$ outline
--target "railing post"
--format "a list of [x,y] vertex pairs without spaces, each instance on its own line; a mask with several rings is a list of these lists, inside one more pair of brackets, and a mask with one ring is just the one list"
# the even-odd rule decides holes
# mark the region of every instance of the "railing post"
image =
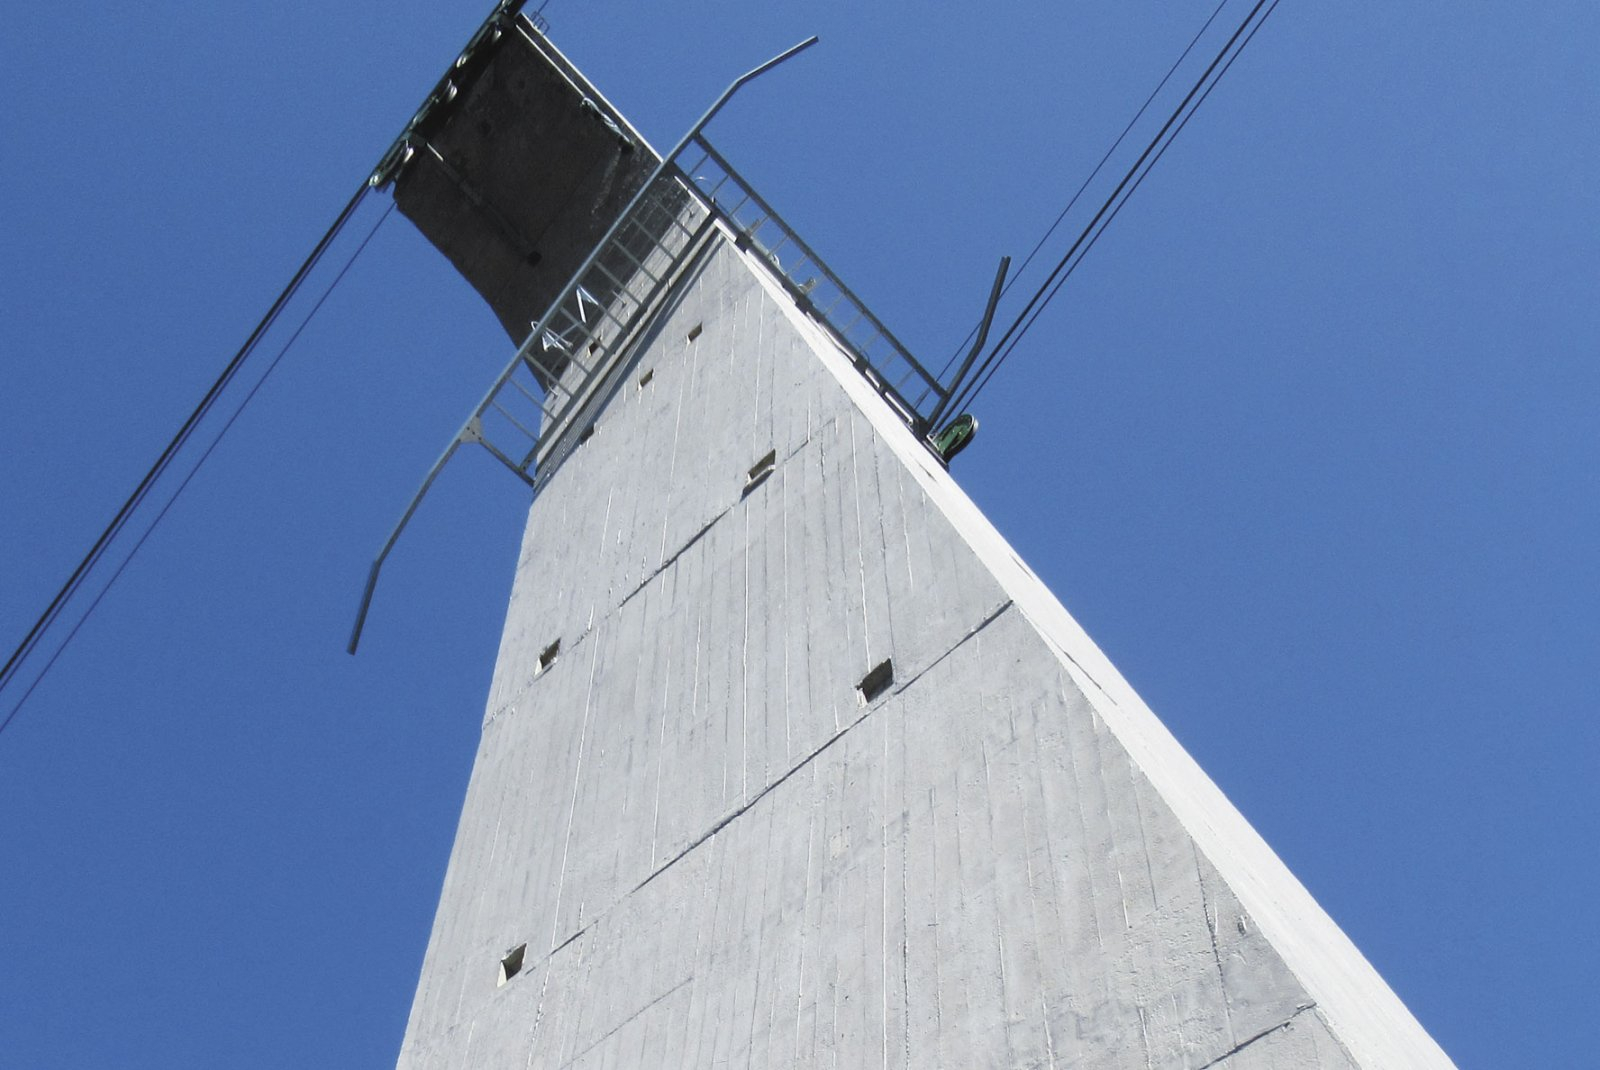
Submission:
[[975,342],[950,383],[939,403],[927,419],[929,433],[936,433],[938,423],[955,396],[960,385],[986,341],[1011,261],[1009,256],[1002,256],[980,324]]

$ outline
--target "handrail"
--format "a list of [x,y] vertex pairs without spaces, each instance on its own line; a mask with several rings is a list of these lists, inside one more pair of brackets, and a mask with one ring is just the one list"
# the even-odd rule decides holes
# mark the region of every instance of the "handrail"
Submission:
[[[930,394],[941,408],[949,392],[829,266],[703,135],[693,139],[701,154],[690,171],[709,163],[721,176],[711,189],[700,188],[701,176],[685,175],[706,206],[725,220],[743,243],[752,243],[768,254],[764,261],[801,307],[813,313],[821,325],[828,329],[860,365],[874,373],[868,376],[880,393],[890,400],[919,434],[926,433],[930,421],[922,409]],[[837,296],[833,303],[820,302],[809,287],[823,277]],[[891,349],[893,362],[877,359],[868,351],[879,338]],[[871,338],[859,347],[850,335],[858,324],[870,328]],[[730,209],[718,195],[727,183],[735,189],[737,201]],[[786,268],[777,253],[788,245],[801,255]],[[762,241],[761,232],[769,226],[778,232],[779,240],[769,245]],[[912,378],[920,382],[921,390],[908,397],[903,385]],[[842,301],[853,318],[843,323],[834,311]],[[741,218],[741,211],[748,205],[758,211],[754,219]],[[798,274],[815,276],[807,285],[794,275],[804,265],[806,269]]]
[[[372,563],[347,648],[349,655],[356,652],[383,564],[439,473],[464,441],[478,441],[488,444],[479,433],[479,414],[498,391],[525,354],[540,338],[544,325],[591,269],[659,179],[675,168],[674,160],[745,84],[817,43],[819,38],[814,35],[739,76],[723,91],[671,151],[660,159],[655,167],[575,272],[561,294],[520,346],[513,361],[431,469]],[[510,4],[520,8],[520,0],[509,0]],[[527,481],[526,473],[519,473]]]

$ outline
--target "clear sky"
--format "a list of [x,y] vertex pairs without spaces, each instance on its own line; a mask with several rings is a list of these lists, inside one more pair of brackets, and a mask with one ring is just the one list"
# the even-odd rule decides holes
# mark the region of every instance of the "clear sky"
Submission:
[[[1600,943],[1600,664],[1600,360],[1600,9],[1593,4],[1285,3],[976,407],[983,428],[955,475],[1461,1066],[1591,1066]],[[526,502],[520,485],[481,454],[455,462],[391,560],[359,658],[342,651],[367,563],[416,485],[510,352],[487,310],[396,214],[0,741],[0,1067],[383,1067],[397,1054],[474,751]],[[488,3],[155,3],[9,6],[1,42],[0,282],[0,639],[8,652],[481,19]],[[1023,255],[1212,8],[1211,0],[965,5],[552,2],[552,37],[660,149],[671,144],[733,75],[813,32],[823,43],[747,90],[711,130],[716,142],[913,350],[938,365],[975,319],[999,254]]]

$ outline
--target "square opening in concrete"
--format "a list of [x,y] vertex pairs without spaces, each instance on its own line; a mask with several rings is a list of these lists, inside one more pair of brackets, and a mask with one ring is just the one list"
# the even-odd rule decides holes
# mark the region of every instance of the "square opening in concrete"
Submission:
[[526,949],[526,944],[521,944],[507,953],[500,961],[498,985],[502,986],[519,973],[523,967]]
[[869,704],[885,692],[893,684],[893,674],[892,659],[886,659],[867,673],[856,687],[863,705]]
[[536,675],[541,674],[553,665],[559,655],[560,647],[560,640],[558,639],[548,646],[539,656],[536,668]]
[[755,463],[748,471],[744,493],[748,494],[758,486],[771,474],[775,467],[776,455],[775,450],[771,450]]

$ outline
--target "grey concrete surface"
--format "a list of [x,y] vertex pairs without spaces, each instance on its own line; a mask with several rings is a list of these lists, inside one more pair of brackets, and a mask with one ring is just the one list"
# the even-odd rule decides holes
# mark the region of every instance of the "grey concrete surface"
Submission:
[[[726,243],[690,278],[586,441],[556,474],[531,511],[475,766],[399,1062],[400,1067],[980,1066],[985,1067],[1449,1067],[1449,1060],[1046,590],[829,341],[745,256]],[[894,684],[868,704],[855,685],[883,659],[892,659]],[[522,970],[501,984],[501,958],[525,944]],[[772,450],[772,474],[747,488],[748,469]],[[540,670],[540,655],[559,639],[556,661]]]

